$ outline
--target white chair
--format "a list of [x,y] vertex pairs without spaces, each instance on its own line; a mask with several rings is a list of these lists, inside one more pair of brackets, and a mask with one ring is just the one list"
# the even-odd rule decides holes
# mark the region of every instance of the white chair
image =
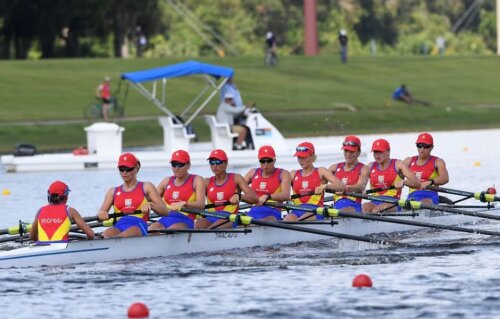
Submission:
[[214,115],[204,115],[205,120],[208,125],[210,129],[212,144],[214,149],[222,149],[226,151],[229,151],[233,149],[233,139],[239,135],[230,131],[232,130],[229,125],[225,123],[218,123]]
[[168,153],[172,152],[176,150],[181,149],[189,151],[190,140],[195,138],[195,134],[188,134],[185,127],[179,123],[175,123],[173,118],[170,116],[159,117],[159,124],[163,127],[164,133],[164,150]]

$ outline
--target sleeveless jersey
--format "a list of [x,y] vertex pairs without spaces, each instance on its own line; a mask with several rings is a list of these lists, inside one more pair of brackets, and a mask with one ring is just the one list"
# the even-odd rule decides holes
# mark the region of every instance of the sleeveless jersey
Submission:
[[269,195],[281,192],[281,175],[282,169],[276,168],[273,172],[271,176],[267,177],[262,176],[263,171],[261,168],[257,168],[251,180],[250,187],[257,193],[258,197],[263,195],[270,194]]
[[[314,192],[315,188],[321,185],[321,178],[319,172],[316,167],[313,172],[308,176],[303,176],[302,174],[303,170],[298,170],[295,175],[292,182],[292,187],[294,194],[302,194],[310,192]],[[311,204],[319,206],[323,206],[323,194],[319,195],[314,194],[316,195],[304,196],[292,200],[295,205],[306,204]]]
[[[392,186],[397,181],[402,180],[398,173],[396,169],[396,159],[391,159],[388,167],[383,171],[379,169],[379,166],[375,161],[372,165],[370,171],[370,188],[383,188]],[[382,191],[372,194],[374,196],[388,196],[398,198],[400,198],[401,193],[401,189],[391,189]]]
[[68,211],[68,206],[64,204],[51,205],[49,204],[40,209],[37,216],[38,238],[38,243],[43,243],[68,242],[68,235],[71,226],[71,222]]
[[[341,180],[344,185],[353,185],[357,183],[361,172],[361,170],[365,165],[359,162],[352,170],[348,171],[345,170],[345,162],[337,164],[336,170],[332,172],[339,180]],[[347,198],[356,202],[361,203],[361,198],[349,197],[344,195],[338,196],[340,195],[334,195],[335,202],[336,201],[342,198]]]
[[101,98],[106,99],[110,99],[111,95],[110,90],[110,85],[107,83],[103,83],[101,87]]
[[[417,178],[420,182],[428,181],[428,180],[437,178],[439,176],[438,172],[436,168],[436,160],[439,158],[431,155],[426,162],[422,165],[418,165],[417,162],[418,156],[414,156],[411,160],[409,167],[415,174]],[[415,189],[410,188],[409,193],[412,193]]]
[[[228,173],[226,181],[221,185],[217,185],[215,182],[215,176],[210,177],[207,187],[207,203],[212,204],[222,203],[228,201],[237,191],[237,186],[235,180],[235,175],[232,173]],[[233,214],[237,213],[239,205],[226,205],[224,206],[218,206],[214,208],[209,209],[209,211],[225,211]]]
[[[182,185],[176,186],[174,182],[175,180],[175,176],[172,176],[169,180],[167,184],[162,198],[167,205],[182,201],[188,202],[192,202],[196,201],[196,194],[194,184],[194,182],[196,175],[192,175],[190,174],[186,180]],[[196,216],[195,214],[191,214],[180,212],[180,213],[185,215],[194,220]]]
[[[115,188],[113,200],[113,207],[115,212],[132,213],[137,210],[140,210],[144,205],[148,203],[148,200],[145,194],[143,182],[138,182],[135,188],[131,191],[127,192],[123,190],[123,185]],[[140,218],[147,222],[149,218],[149,213],[140,213],[132,215],[132,216]]]

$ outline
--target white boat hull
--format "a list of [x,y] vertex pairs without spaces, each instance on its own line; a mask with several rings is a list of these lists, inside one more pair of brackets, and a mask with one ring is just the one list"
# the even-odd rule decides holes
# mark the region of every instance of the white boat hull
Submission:
[[[93,262],[105,262],[130,259],[160,257],[184,254],[225,250],[237,248],[244,248],[280,244],[287,244],[305,241],[314,241],[330,237],[303,232],[267,227],[248,227],[252,231],[247,233],[230,231],[208,232],[173,233],[153,236],[129,238],[117,238],[87,241],[74,241],[67,244],[55,244],[43,246],[33,245],[13,250],[0,252],[0,268],[19,267],[28,267],[75,264]],[[333,226],[326,224],[313,225],[307,224],[302,226],[334,232],[362,236],[375,233],[388,233],[398,231],[406,231],[422,228],[414,226],[346,218],[340,218],[337,225]],[[478,220],[480,219],[468,216],[430,212],[425,212],[415,217],[396,217],[417,221],[425,221],[439,224],[454,225]]]

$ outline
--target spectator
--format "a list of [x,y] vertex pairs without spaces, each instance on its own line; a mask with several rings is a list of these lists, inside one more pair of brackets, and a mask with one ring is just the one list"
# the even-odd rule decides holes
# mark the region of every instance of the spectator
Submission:
[[216,115],[217,122],[221,123],[225,123],[230,126],[232,131],[238,134],[236,142],[233,148],[236,150],[240,150],[244,149],[243,143],[244,142],[248,133],[248,129],[243,125],[235,124],[235,118],[240,115],[244,113],[248,108],[243,105],[239,106],[236,105],[234,93],[230,92],[227,92],[224,97],[224,101],[219,105]]
[[110,80],[111,80],[109,76],[104,77],[104,82],[100,84],[97,88],[96,93],[97,98],[101,99],[102,103],[102,114],[103,120],[107,122],[109,120],[108,115],[111,102],[111,97]]
[[277,62],[277,42],[276,38],[273,33],[269,31],[269,32],[266,33],[266,64],[272,66],[276,64]]
[[227,79],[227,81],[223,86],[220,91],[220,101],[221,105],[224,101],[227,93],[232,93],[233,99],[233,101],[236,107],[240,107],[244,106],[240,92],[234,82],[234,77],[233,79],[232,77]]
[[348,42],[348,38],[345,30],[343,29],[341,29],[339,33],[338,39],[341,49],[341,59],[342,63],[347,63],[347,54]]
[[407,88],[405,84],[403,84],[399,87],[393,92],[392,99],[397,101],[401,101],[408,104],[418,104],[426,106],[430,106],[433,104],[430,102],[418,99],[415,99],[412,94]]
[[147,44],[147,39],[143,32],[142,33],[142,28],[139,26],[137,26],[136,29],[135,37],[136,43],[136,53],[138,58],[142,57],[144,51],[145,51]]

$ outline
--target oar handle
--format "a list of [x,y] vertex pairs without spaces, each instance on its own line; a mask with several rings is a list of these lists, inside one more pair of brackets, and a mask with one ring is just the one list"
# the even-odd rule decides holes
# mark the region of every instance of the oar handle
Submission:
[[206,209],[208,209],[222,206],[231,205],[232,205],[232,203],[228,201],[223,201],[225,202],[213,203],[207,204],[203,207]]
[[393,184],[392,186],[386,187],[382,187],[365,190],[367,191],[364,193],[368,194],[377,193],[383,191],[395,189],[395,187]]
[[315,195],[315,192],[314,191],[310,191],[310,192],[299,194],[293,194],[289,197],[292,199],[300,198],[306,196],[310,196]]
[[485,191],[479,192],[469,192],[460,190],[445,188],[437,186],[428,186],[427,189],[439,192],[441,192],[455,195],[468,197],[472,197],[483,202],[493,202],[500,201],[500,197],[496,196]]

